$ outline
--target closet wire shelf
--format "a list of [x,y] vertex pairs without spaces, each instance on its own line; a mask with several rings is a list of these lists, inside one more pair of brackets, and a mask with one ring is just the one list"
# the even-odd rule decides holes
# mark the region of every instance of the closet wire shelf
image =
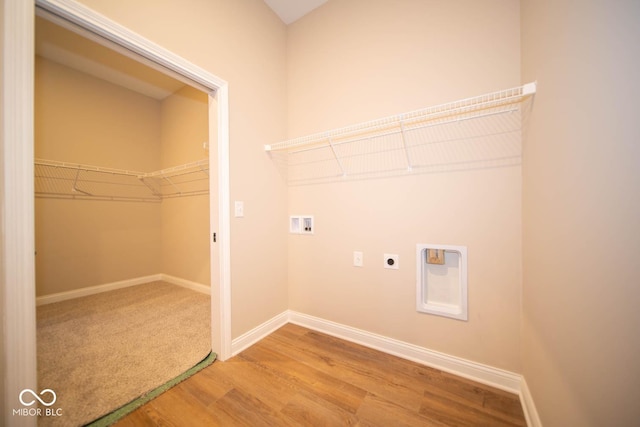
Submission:
[[208,194],[209,190],[209,161],[205,159],[149,173],[41,159],[35,159],[35,196],[41,198],[84,199],[94,200],[160,202],[166,198]]
[[519,164],[521,156],[520,132],[522,125],[522,103],[536,93],[536,82],[521,86],[358,124],[276,143],[263,147],[284,170],[290,185],[295,185],[331,181],[347,178],[367,178],[430,171],[499,166]]

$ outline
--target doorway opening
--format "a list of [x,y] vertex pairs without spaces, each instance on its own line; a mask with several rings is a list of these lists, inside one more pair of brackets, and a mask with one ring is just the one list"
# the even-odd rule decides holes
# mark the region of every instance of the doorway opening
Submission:
[[[20,0],[5,0],[3,4],[5,25],[3,43],[3,76],[5,93],[3,97],[3,163],[5,171],[2,185],[5,205],[11,208],[5,210],[3,243],[6,254],[3,275],[5,283],[3,304],[5,337],[3,349],[5,365],[12,368],[5,371],[4,408],[17,406],[19,392],[26,387],[37,388],[35,369],[35,283],[33,186],[34,182],[33,129],[33,112],[34,4]],[[86,31],[106,43],[111,43],[127,53],[192,81],[208,90],[208,101],[218,108],[209,109],[209,120],[217,124],[209,130],[216,133],[209,141],[217,140],[217,149],[209,149],[209,161],[217,170],[217,174],[211,174],[210,187],[217,197],[215,202],[211,202],[210,211],[218,213],[217,218],[211,219],[209,233],[217,235],[216,244],[211,239],[211,306],[212,324],[211,337],[212,347],[222,361],[230,356],[231,339],[230,327],[229,156],[228,86],[226,82],[80,4],[70,1],[36,0],[38,13],[45,12]]]
[[209,141],[209,105],[207,93],[116,52],[38,15],[36,19],[35,96],[35,211],[38,383],[56,391],[59,405],[66,407],[71,421],[82,425],[110,412],[142,394],[174,378],[198,364],[211,352],[211,314],[210,221],[217,218],[217,211],[210,212],[209,175],[217,170],[209,167],[208,149],[217,147],[216,141]]

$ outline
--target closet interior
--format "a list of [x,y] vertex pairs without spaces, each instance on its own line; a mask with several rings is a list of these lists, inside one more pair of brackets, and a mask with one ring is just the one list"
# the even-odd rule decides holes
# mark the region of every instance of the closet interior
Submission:
[[[100,325],[79,324],[82,332],[108,335],[109,322],[121,322],[120,313],[139,310],[135,304],[139,302],[157,318],[161,310],[153,305],[170,285],[195,294],[199,303],[204,299],[206,313],[198,317],[202,322],[196,335],[206,342],[188,346],[206,349],[191,366],[204,358],[210,350],[210,248],[209,143],[209,128],[210,108],[208,94],[41,17],[36,17],[34,179],[36,248],[36,286],[39,337],[42,313],[52,312],[55,319],[67,322],[72,315],[64,312],[64,307],[77,307],[87,303],[87,296],[144,286],[149,292],[129,292],[137,301],[116,298],[117,314],[99,316],[89,312],[87,319],[99,318],[107,323]],[[38,342],[38,376],[51,374],[50,359],[62,357],[49,347],[46,353],[41,346]],[[72,384],[47,384],[57,391],[60,399],[82,389],[83,380]],[[157,334],[182,333],[184,324],[165,326]],[[131,349],[110,348],[110,353],[119,354],[130,363],[134,356],[125,354]],[[75,346],[65,342],[65,355],[90,344],[82,341]],[[170,351],[172,359],[181,360],[180,347]],[[177,322],[188,323],[183,315],[176,313]],[[131,324],[124,329],[138,329],[148,326]],[[184,311],[196,311],[195,307],[182,304]],[[146,344],[143,339],[135,345],[143,349]],[[157,339],[152,331],[149,342]],[[74,363],[83,364],[81,356]]]
[[35,164],[37,297],[162,273],[209,286],[209,132],[208,96],[202,92],[42,18],[37,18]]

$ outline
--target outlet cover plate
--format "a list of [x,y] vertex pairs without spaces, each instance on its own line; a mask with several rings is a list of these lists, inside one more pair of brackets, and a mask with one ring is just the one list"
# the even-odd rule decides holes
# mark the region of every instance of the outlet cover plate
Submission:
[[243,201],[235,201],[234,206],[234,215],[236,218],[240,218],[244,217],[244,205]]
[[384,254],[384,268],[387,269],[392,269],[396,270],[399,269],[399,255],[397,254]]
[[363,267],[363,253],[359,251],[354,251],[353,254],[353,265],[356,267]]

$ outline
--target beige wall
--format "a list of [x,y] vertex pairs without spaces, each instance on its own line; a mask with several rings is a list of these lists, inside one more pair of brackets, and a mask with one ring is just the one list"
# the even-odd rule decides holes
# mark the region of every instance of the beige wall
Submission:
[[524,147],[523,182],[524,253],[523,322],[523,372],[545,426],[637,426],[639,418],[640,348],[639,331],[640,269],[637,257],[640,252],[640,152],[636,105],[640,92],[638,77],[640,58],[637,42],[640,38],[640,3],[633,1],[591,1],[578,4],[565,0],[523,0],[522,5],[523,80],[538,79],[539,86]]
[[289,137],[300,136],[425,107],[519,85],[519,2],[511,0],[462,1],[450,2],[435,0],[376,0],[332,0],[288,27],[288,61]]
[[[6,223],[4,217],[4,205],[5,201],[4,192],[4,174],[0,174],[0,223],[3,231],[0,235],[0,244],[3,249],[5,246],[4,228]],[[0,378],[6,378],[5,373],[5,315],[0,316],[0,328],[3,332],[0,342]],[[0,282],[0,304],[4,312],[5,302],[5,257],[0,253],[0,276],[2,279]],[[0,135],[0,164],[4,164],[4,100],[0,105]],[[0,31],[0,81],[4,82],[4,31]],[[5,414],[5,382],[3,381],[0,391],[0,413]],[[4,0],[0,0],[0,18],[4,23]]]
[[[637,71],[639,60],[633,41],[638,39],[638,2],[589,1],[578,7],[566,0],[460,2],[333,0],[289,28],[288,41],[283,23],[259,0],[159,3],[150,1],[83,0],[89,6],[230,82],[232,199],[245,200],[246,217],[232,220],[233,337],[241,334],[287,308],[287,294],[291,295],[289,307],[492,365],[524,373],[544,425],[632,425],[638,420],[638,309],[638,229],[638,133],[633,105],[638,94]],[[290,188],[288,210],[286,187],[261,145],[309,133],[520,84],[524,81],[538,79],[539,89],[525,135],[521,195],[519,167],[424,175],[403,178]],[[469,245],[470,322],[464,323],[414,313],[412,264],[414,243],[425,239]],[[316,214],[316,236],[286,236],[287,212]],[[520,201],[522,197],[524,281],[523,285],[522,352],[514,325],[519,323]],[[399,252],[402,268],[394,275],[375,266],[382,251]],[[442,224],[425,223],[423,216],[409,210],[415,206],[444,219]],[[351,251],[364,250],[364,269],[351,268]],[[289,276],[292,288],[287,292],[287,241],[291,249]]]
[[[162,273],[203,284],[210,285],[209,240],[209,197],[204,195],[165,199],[162,204],[130,202],[67,200],[36,198],[37,282],[38,296],[154,274]],[[38,57],[36,80],[36,158],[65,161],[149,172],[207,158],[209,152],[202,147],[208,139],[208,95],[187,86],[166,98],[162,102],[113,85],[45,59]]]
[[[210,248],[209,231],[210,227],[209,204],[209,194],[164,199],[161,206],[162,218],[162,253],[161,272],[170,275],[210,286],[211,281],[210,264]],[[161,104],[161,146],[162,168],[167,168],[207,158],[209,154],[203,147],[203,143],[209,140],[209,124],[208,95],[190,87],[184,88],[163,100]],[[211,172],[216,173],[215,164]]]
[[160,163],[160,105],[156,100],[96,78],[37,56],[35,86],[36,93],[35,102],[35,158],[96,165],[113,168],[146,171],[158,170]]
[[229,82],[230,102],[231,199],[245,201],[245,218],[232,218],[231,229],[232,334],[234,338],[268,320],[287,309],[287,246],[287,228],[286,187],[275,167],[263,150],[263,144],[285,139],[286,133],[286,27],[262,0],[217,0],[204,2],[195,0],[172,2],[109,0],[82,0],[88,6]]
[[[481,166],[477,169],[389,178],[289,187],[289,213],[315,215],[315,236],[289,236],[289,279],[291,309],[511,371],[520,372],[519,334],[521,273],[521,169],[518,161],[515,165],[499,168]],[[295,137],[520,85],[519,2],[507,0],[445,2],[417,0],[385,1],[330,1],[288,28],[288,61],[289,137]],[[469,322],[416,313],[416,246],[419,242],[468,246]],[[400,254],[399,271],[383,269],[383,253]],[[352,267],[354,250],[364,252],[364,268]]]
[[209,125],[208,94],[188,86],[186,86],[161,101],[161,119],[160,123],[161,141],[160,147],[161,165],[163,169],[207,158],[209,154],[208,149],[203,148],[203,143],[208,142],[209,138]]
[[[98,166],[145,171],[157,170],[160,166],[160,103],[154,100],[39,57],[36,62],[35,107],[35,154],[36,158],[94,165]],[[154,274],[160,272],[161,213],[159,204],[103,201],[66,200],[37,198],[35,203],[36,225],[36,289],[39,296]]]

